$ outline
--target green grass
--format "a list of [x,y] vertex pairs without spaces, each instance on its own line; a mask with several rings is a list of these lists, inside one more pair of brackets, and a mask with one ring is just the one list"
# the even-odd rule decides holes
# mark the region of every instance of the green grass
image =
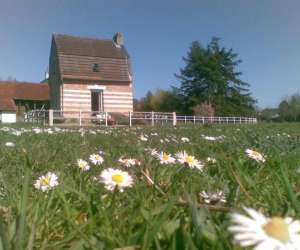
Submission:
[[[300,179],[297,170],[300,166],[300,124],[259,124],[239,126],[182,126],[176,127],[112,128],[93,130],[96,134],[86,130],[83,136],[77,130],[73,132],[55,132],[55,134],[26,132],[19,136],[13,135],[12,130],[0,132],[0,249],[71,249],[75,250],[92,249],[226,249],[243,249],[233,243],[232,236],[227,229],[230,223],[230,212],[241,211],[243,206],[259,209],[266,215],[289,216],[300,219],[299,193]],[[173,154],[184,150],[202,160],[211,157],[217,158],[217,163],[205,165],[203,172],[178,165],[170,166],[162,165],[144,149],[149,147]],[[104,169],[109,167],[118,168],[128,172],[134,179],[134,187],[125,189],[124,193],[107,191],[102,184],[92,180]],[[33,184],[36,179],[49,171],[56,173],[59,178],[59,186],[48,192],[42,192],[34,188]],[[209,191],[223,190],[226,194],[227,203],[207,207],[199,197],[199,193],[204,190]],[[77,159],[89,160],[89,155],[99,152],[99,148],[105,152],[103,166],[93,166],[89,172],[80,172],[76,164]],[[255,149],[267,156],[266,163],[260,164],[246,157],[245,148]],[[142,162],[141,166],[128,168],[119,166],[118,161],[120,156],[136,158]],[[208,141],[203,139],[201,135],[219,136],[224,135],[225,139],[221,141]],[[142,133],[150,137],[146,143],[138,139]],[[144,176],[147,172],[156,184],[152,186]],[[17,145],[12,148],[4,146],[7,141],[13,142]],[[189,137],[190,143],[184,143],[180,141],[181,137]],[[159,141],[166,138],[170,139],[169,143]],[[13,128],[20,131],[20,125]],[[152,135],[156,131],[158,136]]]

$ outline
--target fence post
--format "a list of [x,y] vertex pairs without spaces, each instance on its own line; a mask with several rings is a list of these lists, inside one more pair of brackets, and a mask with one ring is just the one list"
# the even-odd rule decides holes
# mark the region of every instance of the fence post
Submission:
[[129,111],[129,127],[132,127],[132,111]]
[[240,116],[239,121],[240,119],[240,125],[242,122],[242,118]]
[[196,118],[194,114],[193,119],[195,125],[196,122]]
[[53,109],[49,109],[49,125],[50,127],[53,126]]
[[152,110],[151,115],[151,125],[154,126],[154,112]]
[[105,112],[105,125],[107,128],[108,124],[108,112]]
[[205,123],[204,118],[203,116],[202,118],[202,124],[204,124]]
[[176,126],[177,119],[176,116],[176,112],[173,112],[173,126]]
[[81,128],[82,124],[82,112],[80,109],[79,114],[79,125]]
[[186,125],[187,120],[186,119],[186,115],[184,117],[185,123]]

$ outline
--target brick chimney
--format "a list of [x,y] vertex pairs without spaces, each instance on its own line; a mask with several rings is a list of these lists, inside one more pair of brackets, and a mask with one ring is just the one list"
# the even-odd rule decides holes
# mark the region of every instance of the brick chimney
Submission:
[[114,42],[117,47],[121,47],[124,43],[124,38],[123,33],[119,32],[118,32],[114,35],[113,40]]

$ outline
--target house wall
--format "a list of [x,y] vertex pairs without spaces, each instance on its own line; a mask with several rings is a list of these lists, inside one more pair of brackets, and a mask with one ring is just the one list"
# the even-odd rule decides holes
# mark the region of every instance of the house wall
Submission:
[[91,91],[89,88],[96,85],[104,88],[103,93],[104,111],[109,112],[117,112],[126,113],[133,110],[133,102],[132,85],[128,83],[128,84],[111,83],[109,84],[86,83],[74,82],[63,83],[62,93],[63,99],[62,97],[63,110],[66,111],[82,110],[83,111],[91,111]]
[[1,123],[16,123],[16,113],[12,111],[0,111],[0,119]]

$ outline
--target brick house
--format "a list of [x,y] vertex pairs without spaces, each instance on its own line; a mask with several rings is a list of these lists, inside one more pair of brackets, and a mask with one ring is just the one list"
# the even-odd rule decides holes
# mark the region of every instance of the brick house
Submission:
[[129,56],[123,44],[123,35],[117,32],[113,39],[106,40],[91,38],[86,38],[60,34],[54,34],[52,40],[49,64],[49,78],[48,82],[50,91],[51,109],[66,111],[87,111],[102,112],[100,111],[126,113],[133,110],[132,75]]
[[34,109],[39,109],[43,108],[45,109],[49,108],[49,89],[47,84],[31,83],[26,82],[8,81],[0,81],[0,122],[5,123],[13,123],[17,121],[24,121],[24,112]]

